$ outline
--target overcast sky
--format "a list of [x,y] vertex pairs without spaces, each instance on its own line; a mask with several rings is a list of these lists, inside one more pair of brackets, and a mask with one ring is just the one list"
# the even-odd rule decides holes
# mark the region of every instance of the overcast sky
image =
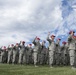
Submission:
[[76,0],[62,0],[64,1],[60,0],[0,0],[0,46],[8,46],[10,44],[14,43],[14,44],[22,40],[26,41],[28,43],[26,44],[31,43],[31,42],[35,37],[36,36],[40,37],[42,41],[43,40],[46,40],[47,34],[49,32],[51,32],[51,34],[55,34],[56,36],[56,38],[60,38],[63,40],[61,41],[66,40],[66,39],[68,35],[69,30],[76,30],[76,9],[75,11]]

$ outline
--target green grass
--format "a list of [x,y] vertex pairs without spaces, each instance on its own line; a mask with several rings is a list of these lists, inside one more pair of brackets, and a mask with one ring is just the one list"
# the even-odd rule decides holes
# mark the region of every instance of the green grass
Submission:
[[76,75],[76,70],[72,70],[71,67],[55,67],[51,69],[51,68],[48,67],[50,66],[41,66],[37,67],[24,65],[20,66],[22,65],[12,65],[4,64],[0,64],[0,75]]

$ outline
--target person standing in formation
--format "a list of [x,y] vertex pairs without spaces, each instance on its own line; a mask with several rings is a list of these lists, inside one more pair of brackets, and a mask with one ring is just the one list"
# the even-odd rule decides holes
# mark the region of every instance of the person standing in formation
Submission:
[[18,63],[19,55],[19,47],[17,42],[15,46],[13,45],[12,44],[13,48],[12,47],[13,51],[13,58],[12,62],[13,64],[17,64]]
[[7,63],[9,64],[13,62],[12,61],[13,51],[12,49],[13,45],[9,45],[7,49],[8,49],[8,59]]
[[[54,56],[55,58],[54,54],[55,56],[55,51],[56,45],[54,39],[55,39],[55,35],[51,35],[51,37],[49,32],[48,35],[47,40],[49,43],[49,62],[50,68],[52,68],[54,63]],[[49,37],[50,37],[50,38],[49,39]]]
[[62,59],[61,62],[62,60],[62,65],[65,65],[63,66],[67,65],[67,59],[68,61],[67,57],[68,59],[67,55],[68,57],[68,51],[66,46],[67,42],[63,41],[62,43],[61,50],[61,55]]
[[33,63],[32,59],[33,61],[32,57],[33,58],[32,56],[33,52],[32,44],[29,44],[26,49],[26,63],[28,64],[32,64]]
[[46,61],[47,57],[47,51],[46,53],[47,50],[45,45],[46,41],[42,41],[41,48],[41,53],[40,64],[42,65],[46,64],[47,60]]
[[60,65],[61,52],[60,42],[61,40],[59,37],[56,41],[56,45],[55,58],[55,63],[56,65]]
[[5,63],[6,59],[6,46],[3,46],[1,49],[1,63]]
[[36,37],[33,41],[32,43],[34,44],[34,51],[33,49],[34,53],[33,52],[34,59],[34,63],[35,67],[38,67],[37,64],[38,52],[39,51],[41,46],[40,43],[40,38]]
[[24,57],[25,59],[25,53],[26,49],[25,45],[25,41],[20,41],[19,48],[20,48],[19,53],[19,64],[23,64],[25,60]]
[[75,32],[74,31],[70,31],[69,33],[68,40],[69,46],[69,50],[70,60],[70,64],[73,70],[74,68],[75,70],[75,54],[76,46],[75,48],[76,41],[75,43],[76,39],[74,36],[76,36],[74,34]]

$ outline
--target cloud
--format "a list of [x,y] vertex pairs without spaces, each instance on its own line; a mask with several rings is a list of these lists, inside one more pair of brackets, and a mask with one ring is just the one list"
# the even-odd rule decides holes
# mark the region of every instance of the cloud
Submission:
[[59,37],[62,38],[62,42],[63,40],[67,41],[68,33],[70,30],[75,30],[76,32],[76,20],[75,22],[76,16],[76,12],[75,8],[72,7],[73,5],[75,7],[76,6],[75,2],[76,4],[76,1],[74,0],[71,2],[71,0],[63,0],[62,3],[61,9],[62,13],[62,20],[61,24],[57,26],[55,30],[51,31],[55,34],[56,34],[57,37],[55,38]]
[[[52,32],[57,34],[57,36],[62,35],[59,32],[59,30],[63,32],[61,33],[65,33],[61,30],[63,29],[64,30],[62,23],[63,24],[62,10],[61,7],[61,0],[44,0],[46,1],[42,0],[10,0],[12,1],[8,0],[4,1],[5,0],[0,0],[0,43],[1,41],[0,46],[5,45],[10,45],[8,44],[19,42],[20,40],[24,40],[28,43],[30,43],[33,39],[35,36],[39,36],[42,40],[45,40],[47,36],[47,34],[50,30],[51,34]],[[59,27],[58,33],[55,32],[55,30]],[[66,29],[65,32],[67,31]]]

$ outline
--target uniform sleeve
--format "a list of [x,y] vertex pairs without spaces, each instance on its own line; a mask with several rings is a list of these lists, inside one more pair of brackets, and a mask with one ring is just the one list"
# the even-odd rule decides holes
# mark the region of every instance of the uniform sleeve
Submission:
[[72,40],[72,36],[70,35],[68,38],[68,42],[70,42]]
[[40,43],[40,49],[42,49],[42,45]]
[[41,49],[43,49],[43,45],[41,45]]
[[32,43],[35,45],[36,45],[35,38]]
[[58,40],[57,42],[56,40],[56,46],[60,45],[59,44]]
[[18,47],[21,48],[21,44],[20,46],[21,42],[20,44],[19,42]]
[[51,43],[51,38],[50,40],[48,35],[47,40],[47,41]]
[[33,54],[33,47],[31,51]]

